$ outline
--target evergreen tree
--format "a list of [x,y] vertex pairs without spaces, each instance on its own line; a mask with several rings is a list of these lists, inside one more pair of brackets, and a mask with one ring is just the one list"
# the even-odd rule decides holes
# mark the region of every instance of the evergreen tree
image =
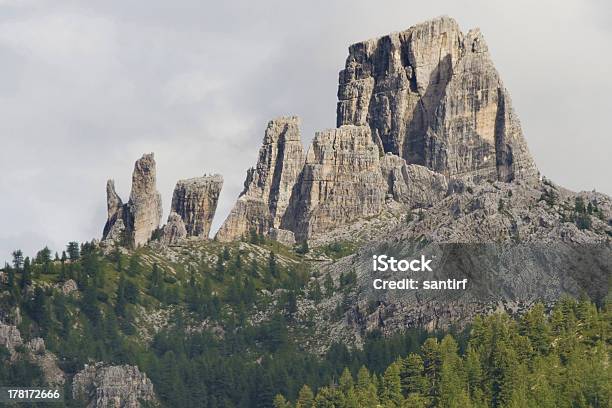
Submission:
[[278,264],[277,266],[276,256],[275,254],[272,250],[269,255],[268,264],[268,270],[271,275],[275,278],[279,278]]
[[312,389],[308,385],[304,385],[300,390],[298,395],[298,399],[297,399],[295,408],[314,408],[314,395]]
[[22,291],[26,288],[25,287],[32,284],[31,275],[31,265],[29,257],[26,257],[24,261],[23,262],[23,266],[22,275],[20,283],[20,287]]
[[67,247],[67,251],[69,259],[73,262],[79,260],[80,256],[80,251],[79,244],[73,241],[68,243]]
[[13,265],[14,269],[18,272],[20,272],[24,262],[24,259],[23,252],[19,249],[16,250],[12,252],[13,261]]

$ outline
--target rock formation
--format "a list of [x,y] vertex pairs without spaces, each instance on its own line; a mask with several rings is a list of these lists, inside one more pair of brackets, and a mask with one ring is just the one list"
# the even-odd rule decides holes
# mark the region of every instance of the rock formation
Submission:
[[412,27],[405,31],[351,45],[345,68],[339,75],[337,125],[367,125],[371,128],[374,139],[382,150],[401,156],[410,164],[419,164],[449,176],[506,181],[537,178],[537,171],[524,140],[519,122],[512,108],[510,98],[490,59],[484,39],[477,29],[463,35],[454,19],[442,17]]
[[207,176],[178,181],[175,187],[172,200],[171,212],[179,215],[183,222],[186,230],[186,235],[195,237],[208,238],[211,226],[218,202],[220,193],[223,183],[223,179],[221,175]]
[[238,239],[253,230],[260,234],[267,234],[270,228],[278,228],[289,204],[291,194],[304,162],[304,151],[300,139],[299,120],[296,116],[283,117],[270,121],[266,129],[262,147],[260,148],[257,166],[248,170],[244,188],[237,202],[217,234],[217,240],[226,241]]
[[133,222],[132,230],[134,246],[137,247],[146,243],[151,237],[153,232],[159,227],[162,214],[161,196],[156,189],[156,171],[153,153],[146,154],[140,159],[136,161],[132,179],[132,188],[128,205],[130,209]]
[[136,247],[146,244],[155,230],[159,227],[162,214],[161,196],[156,189],[156,173],[154,157],[152,153],[143,155],[141,159],[136,161],[132,177],[132,186],[129,202],[124,204],[116,192],[113,180],[109,180],[106,185],[108,218],[104,228],[102,241],[109,242],[115,242]]
[[15,326],[6,324],[0,321],[0,345],[6,348],[9,352],[11,359],[14,359],[16,354],[16,348],[22,345],[23,343],[19,329]]
[[4,347],[8,350],[11,362],[21,359],[25,359],[39,367],[46,383],[51,386],[62,386],[65,380],[63,371],[58,367],[58,358],[52,353],[47,350],[43,339],[39,337],[34,338],[24,344],[20,331],[16,326],[7,324],[0,321],[0,346]]
[[405,31],[351,45],[345,68],[339,75],[337,129],[318,133],[309,149],[304,166],[300,168],[303,154],[295,118],[284,118],[269,123],[256,168],[249,170],[243,193],[217,235],[220,240],[235,240],[253,229],[260,233],[269,233],[291,243],[290,232],[300,241],[359,219],[379,215],[391,200],[408,208],[427,207],[446,196],[449,180],[455,179],[537,183],[539,174],[530,155],[507,91],[491,61],[484,39],[477,29],[463,34],[454,19],[442,17],[412,27]]
[[187,230],[184,222],[180,215],[175,212],[171,212],[168,218],[167,224],[163,228],[162,238],[161,239],[163,244],[169,245],[176,244],[182,239],[187,237]]
[[447,179],[444,175],[434,172],[423,166],[411,164],[406,164],[405,160],[393,154],[387,153],[381,160],[381,167],[383,178],[387,184],[387,193],[396,201],[405,204],[410,208],[421,207],[428,207],[444,197],[447,193],[448,185]]
[[120,366],[106,366],[101,363],[97,363],[86,367],[74,376],[72,387],[73,398],[85,401],[88,408],[109,407],[141,408],[141,401],[155,406],[158,401],[151,382],[146,375],[135,366],[124,365]]
[[318,233],[339,225],[350,222],[358,218],[376,215],[381,211],[384,203],[386,188],[380,169],[379,151],[371,136],[370,129],[366,126],[342,126],[342,127],[317,133],[308,152],[299,184],[292,198],[292,204],[283,221],[282,227],[294,231],[298,240],[306,239],[309,235]]

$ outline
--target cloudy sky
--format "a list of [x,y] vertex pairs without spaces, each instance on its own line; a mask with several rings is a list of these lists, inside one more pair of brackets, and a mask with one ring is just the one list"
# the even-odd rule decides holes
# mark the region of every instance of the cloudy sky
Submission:
[[100,236],[105,219],[105,180],[114,177],[119,194],[127,200],[133,162],[145,152],[155,152],[158,171],[158,186],[163,196],[166,217],[174,183],[178,179],[219,171],[226,178],[215,226],[221,223],[241,189],[247,167],[254,165],[267,120],[287,113],[302,116],[304,142],[309,142],[315,130],[334,127],[337,74],[343,65],[349,43],[407,28],[415,23],[444,14],[455,17],[464,30],[480,26],[520,118],[531,150],[542,173],[571,189],[596,190],[612,194],[610,171],[612,92],[612,7],[607,0],[522,1],[359,1],[355,0],[263,1],[167,1],[147,0],[59,1],[0,0],[0,261],[9,258],[12,250],[20,247],[30,255],[45,245],[60,251],[68,240],[82,241]]

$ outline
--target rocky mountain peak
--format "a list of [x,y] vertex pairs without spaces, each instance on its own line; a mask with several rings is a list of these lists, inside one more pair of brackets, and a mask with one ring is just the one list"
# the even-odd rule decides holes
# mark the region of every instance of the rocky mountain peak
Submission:
[[511,181],[518,179],[534,180],[538,174],[525,142],[519,122],[513,111],[509,97],[489,56],[486,44],[478,28],[463,35],[454,19],[441,17],[413,26],[407,30],[352,45],[344,69],[339,76],[337,125],[367,125],[371,128],[373,137],[382,150],[401,156],[410,164],[419,164],[448,176],[490,180]]

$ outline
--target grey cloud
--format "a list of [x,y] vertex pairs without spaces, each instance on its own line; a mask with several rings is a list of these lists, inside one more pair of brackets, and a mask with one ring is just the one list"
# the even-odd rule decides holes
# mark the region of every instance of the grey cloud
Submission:
[[0,2],[0,60],[4,69],[0,84],[0,260],[9,257],[12,249],[20,247],[30,254],[47,244],[58,250],[69,240],[86,240],[100,236],[104,218],[104,185],[107,178],[115,178],[120,195],[127,199],[133,162],[144,152],[155,151],[158,165],[158,179],[166,214],[175,180],[212,172],[222,173],[226,180],[214,226],[219,226],[241,189],[246,169],[254,164],[267,119],[284,114],[297,114],[303,118],[304,141],[310,141],[315,131],[334,126],[337,76],[351,43],[401,29],[444,13],[456,18],[464,30],[480,25],[521,118],[526,136],[539,168],[550,178],[573,189],[593,189],[612,193],[606,152],[610,150],[609,95],[612,90],[609,17],[612,6],[603,1],[532,2],[448,1],[438,2],[372,1],[239,1],[235,2],[177,1],[82,1]]

